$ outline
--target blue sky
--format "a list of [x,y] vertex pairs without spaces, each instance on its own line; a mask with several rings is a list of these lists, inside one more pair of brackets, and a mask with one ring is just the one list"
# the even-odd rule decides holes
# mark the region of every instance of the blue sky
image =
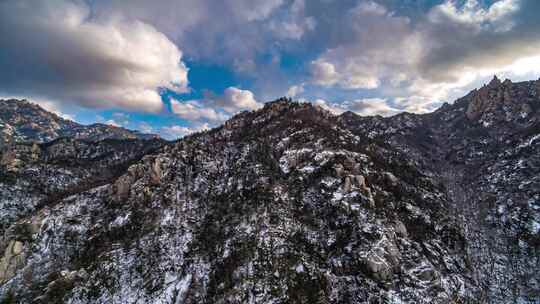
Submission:
[[408,0],[226,0],[222,1],[198,0],[123,1],[119,0],[54,0],[38,2],[29,0],[4,0],[0,4],[0,97],[26,98],[62,115],[85,124],[102,122],[159,134],[170,139],[218,125],[239,111],[259,109],[265,102],[284,96],[307,102],[312,102],[337,114],[347,110],[363,115],[391,115],[404,111],[421,113],[431,111],[444,102],[450,102],[488,81],[494,74],[514,81],[536,79],[540,76],[540,22],[536,15],[540,8],[540,2],[533,0],[501,0],[497,1],[465,0],[416,1]]

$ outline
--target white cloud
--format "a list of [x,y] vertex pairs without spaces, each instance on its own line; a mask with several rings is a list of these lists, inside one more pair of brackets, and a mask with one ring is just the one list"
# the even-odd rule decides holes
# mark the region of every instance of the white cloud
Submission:
[[238,16],[248,21],[252,21],[263,20],[269,17],[270,14],[277,8],[283,4],[283,0],[228,0],[227,3],[231,8],[234,13]]
[[494,3],[487,8],[483,8],[476,0],[468,0],[459,8],[455,2],[446,2],[434,7],[428,14],[429,20],[433,23],[445,23],[443,24],[454,23],[467,26],[472,30],[479,31],[483,28],[487,27],[495,31],[507,31],[511,29],[514,24],[511,18],[513,14],[519,10],[519,0],[502,0]]
[[[0,0],[0,47],[7,55],[0,58],[3,71],[0,75],[0,94],[15,95],[63,102],[62,109],[71,103],[88,107],[112,107],[140,111],[158,112],[163,108],[158,88],[165,87],[181,92],[188,90],[187,69],[182,62],[183,53],[193,61],[219,65],[243,74],[257,91],[258,97],[270,99],[285,91],[290,96],[301,94],[282,80],[284,76],[297,83],[305,83],[310,92],[326,90],[320,96],[330,99],[341,95],[353,101],[358,96],[386,96],[392,105],[398,97],[403,102],[398,108],[426,111],[441,100],[447,100],[484,80],[486,73],[531,75],[539,70],[533,58],[540,54],[540,20],[536,15],[540,8],[540,2],[535,0],[514,0],[482,1],[478,0],[444,1],[430,8],[425,5],[382,0],[366,1],[244,0],[162,0],[155,2],[140,0],[94,0],[90,1],[68,0],[35,1],[29,0]],[[261,103],[248,93],[231,90],[195,102],[176,112],[187,117],[199,116],[198,121],[217,121],[239,110],[257,108]],[[346,91],[332,97],[334,89]],[[534,64],[517,64],[528,60]],[[361,90],[371,90],[367,95]]]
[[344,106],[349,110],[354,112],[360,115],[369,116],[377,115],[386,116],[390,116],[403,111],[392,107],[388,104],[386,99],[376,98],[368,98],[366,99],[361,99],[355,100],[351,102],[346,102]]
[[226,112],[233,113],[244,110],[255,110],[263,106],[262,104],[255,100],[254,94],[248,90],[244,90],[234,87],[230,87],[225,90],[222,98],[218,98],[215,102],[216,105],[221,108]]
[[116,125],[126,127],[128,126],[130,122],[130,118],[128,114],[120,112],[116,112],[112,114],[112,118],[111,120],[115,122]]
[[275,19],[270,21],[269,26],[270,30],[278,37],[284,39],[300,40],[304,36],[306,32],[315,30],[316,25],[316,21],[314,17],[309,16],[305,16],[305,0],[295,0],[291,5],[287,13],[284,17]]
[[116,127],[121,127],[121,124],[112,119],[108,119],[110,120],[106,120],[105,123],[105,124]]
[[322,108],[333,113],[333,114],[338,115],[346,111],[347,110],[343,108],[341,104],[335,103],[330,103],[325,100],[321,99],[317,99],[313,101],[313,105],[314,104],[321,107]]
[[146,134],[150,134],[154,133],[154,128],[149,124],[145,122],[141,122],[140,124],[139,122],[138,128],[141,132]]
[[330,103],[322,99],[317,99],[312,103],[323,108],[337,115],[341,114],[344,112],[349,111],[354,112],[359,115],[366,116],[380,115],[383,116],[390,116],[404,111],[395,108],[389,105],[386,99],[376,98],[367,98],[365,99],[359,99],[351,101],[347,101],[340,103]]
[[191,100],[183,102],[173,99],[171,99],[171,109],[173,113],[184,119],[191,121],[196,121],[205,120],[215,122],[224,121],[226,118],[225,114],[219,113],[214,109],[210,107],[205,107],[201,105],[201,103],[195,100]]
[[207,130],[210,128],[208,124],[201,124],[193,127],[189,127],[177,125],[168,126],[160,128],[160,134],[163,138],[167,139],[172,140],[183,137],[196,132]]
[[[65,103],[73,103],[94,108],[121,108],[139,111],[156,112],[161,111],[162,105],[159,89],[164,87],[179,92],[187,91],[187,69],[182,62],[182,51],[163,34],[150,25],[136,20],[126,19],[119,16],[104,18],[97,18],[85,3],[60,0],[40,2],[24,0],[8,0],[0,3],[0,48],[9,55],[9,62],[0,62],[3,67],[2,90],[8,93],[48,99]],[[13,72],[23,70],[21,77],[6,78]]]
[[197,100],[179,101],[171,98],[171,109],[174,114],[190,122],[215,124],[226,120],[233,114],[243,110],[255,110],[263,106],[255,98],[253,93],[248,90],[244,90],[234,87],[230,87],[225,89],[222,95],[210,95],[203,99]]
[[[336,45],[330,47],[311,63],[311,83],[326,88],[339,88],[348,90],[377,89],[380,95],[401,102],[399,109],[418,112],[427,112],[442,101],[451,101],[484,81],[495,73],[514,78],[517,74],[533,76],[540,71],[535,59],[540,53],[540,33],[538,29],[539,21],[530,12],[540,9],[540,2],[528,0],[501,0],[485,6],[474,0],[467,0],[460,5],[455,1],[446,1],[429,9],[427,17],[414,20],[399,14],[376,2],[364,1],[344,15],[343,39],[337,41]],[[394,113],[396,109],[385,103],[371,103],[363,103],[366,113]]]
[[[36,103],[46,110],[55,114],[64,119],[74,121],[76,116],[77,115],[65,113],[55,102],[48,100],[36,99],[31,100]],[[18,99],[24,99],[22,98],[15,98]]]
[[337,83],[340,79],[340,75],[336,71],[335,66],[331,63],[324,61],[324,59],[319,59],[312,62],[311,65],[312,81],[316,84],[324,86],[331,86]]
[[287,92],[286,96],[293,98],[300,94],[304,92],[304,85],[302,84],[298,85],[294,85],[290,87],[289,88]]
[[[285,39],[272,30],[269,25],[272,21],[284,14],[289,14],[292,5],[290,1],[278,0],[226,0],[222,1],[206,0],[162,0],[158,1],[132,0],[128,2],[121,0],[93,0],[92,5],[98,15],[112,15],[121,14],[133,19],[142,20],[150,23],[176,42],[190,59],[242,69],[249,68],[249,63],[260,64],[257,60],[259,54],[267,52],[277,39]],[[259,71],[258,69],[248,69],[252,73]]]
[[128,126],[130,122],[130,118],[128,114],[120,112],[115,112],[107,119],[101,115],[96,115],[96,121],[102,123],[113,126],[118,127],[126,127]]
[[344,29],[348,38],[337,46],[328,50],[311,63],[311,74],[313,84],[329,87],[337,86],[346,89],[374,89],[379,87],[382,81],[394,77],[394,73],[407,66],[420,55],[419,38],[410,28],[410,20],[406,17],[395,16],[392,12],[388,12],[386,8],[374,2],[361,2],[358,6],[352,9],[343,17],[346,21],[348,27]]

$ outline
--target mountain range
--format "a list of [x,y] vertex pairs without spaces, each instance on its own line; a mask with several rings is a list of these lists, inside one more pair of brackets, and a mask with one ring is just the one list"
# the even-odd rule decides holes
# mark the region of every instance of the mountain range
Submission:
[[515,83],[494,78],[490,83],[429,114],[403,113],[389,117],[373,116],[363,117],[351,112],[336,115],[320,107],[283,98],[265,104],[261,110],[239,113],[219,127],[169,142],[154,136],[105,125],[84,126],[61,118],[27,101],[0,100],[0,303],[474,303],[540,303],[540,80]]

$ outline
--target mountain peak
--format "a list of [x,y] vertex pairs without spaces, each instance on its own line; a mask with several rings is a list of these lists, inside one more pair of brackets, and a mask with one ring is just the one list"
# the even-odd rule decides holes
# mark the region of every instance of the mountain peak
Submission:
[[14,143],[30,142],[45,143],[61,137],[73,137],[79,139],[94,141],[108,138],[121,139],[148,139],[157,138],[157,135],[143,134],[139,132],[101,124],[96,124],[85,126],[70,120],[67,120],[55,114],[44,109],[39,105],[26,100],[11,99],[5,100],[0,99],[0,147]]
[[499,78],[495,75],[494,76],[490,82],[489,82],[488,86],[491,87],[495,87],[501,85],[501,82]]
[[533,81],[514,83],[507,78],[503,83],[495,76],[488,85],[472,92],[464,98],[468,103],[466,115],[469,120],[477,120],[486,125],[489,125],[497,121],[505,122],[522,120],[532,113],[534,106],[538,101],[538,87]]

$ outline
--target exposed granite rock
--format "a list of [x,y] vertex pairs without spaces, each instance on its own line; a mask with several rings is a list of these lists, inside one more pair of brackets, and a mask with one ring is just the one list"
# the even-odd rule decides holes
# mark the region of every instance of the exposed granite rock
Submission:
[[0,261],[0,284],[2,284],[10,279],[16,275],[17,271],[25,265],[25,256],[23,253],[23,243],[17,240],[11,240],[8,244]]

